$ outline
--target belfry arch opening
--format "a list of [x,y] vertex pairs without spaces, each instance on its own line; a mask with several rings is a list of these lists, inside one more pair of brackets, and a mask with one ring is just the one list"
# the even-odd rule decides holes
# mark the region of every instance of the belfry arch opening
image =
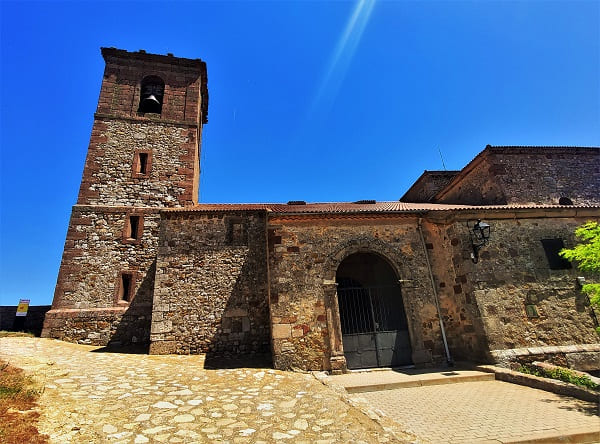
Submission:
[[141,82],[140,100],[138,112],[145,113],[150,113],[161,114],[162,109],[165,85],[164,81],[160,77],[154,76],[146,76]]
[[404,308],[399,280],[395,271],[384,258],[374,253],[355,253],[344,259],[340,264],[336,273],[337,291],[344,352],[348,369],[380,367],[397,367],[412,364],[412,352],[407,320]]

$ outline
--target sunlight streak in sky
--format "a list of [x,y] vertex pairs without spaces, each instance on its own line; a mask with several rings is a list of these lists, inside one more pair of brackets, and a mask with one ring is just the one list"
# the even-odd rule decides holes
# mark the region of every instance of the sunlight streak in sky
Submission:
[[327,111],[332,105],[342,84],[357,47],[368,22],[372,11],[375,4],[375,0],[359,0],[356,5],[351,15],[331,57],[312,105],[311,114],[320,111]]

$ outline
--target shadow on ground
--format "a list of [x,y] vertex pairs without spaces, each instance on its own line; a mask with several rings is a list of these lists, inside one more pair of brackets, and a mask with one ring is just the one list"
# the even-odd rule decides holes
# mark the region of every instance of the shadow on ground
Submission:
[[[564,405],[557,408],[570,411],[576,411],[584,414],[588,416],[600,416],[600,404],[593,406],[579,404],[577,405]],[[563,395],[556,395],[562,398],[559,400],[547,399],[543,399],[542,402],[549,403],[562,403],[566,401],[572,401],[573,398]]]
[[[256,353],[254,354],[241,354],[225,356],[214,356],[210,354],[205,354],[204,369],[221,369],[250,368],[272,368],[272,359],[270,353]],[[127,345],[123,346],[117,345],[111,345],[97,348],[90,351],[93,353],[107,353],[130,354],[149,354],[149,345],[141,345]]]
[[205,369],[223,369],[246,368],[272,368],[272,358],[270,353],[257,353],[255,354],[242,354],[227,356],[212,356],[209,354],[206,355],[204,366]]
[[409,375],[417,375],[433,373],[440,373],[444,376],[455,376],[460,374],[456,371],[465,370],[474,370],[476,365],[472,363],[468,362],[462,362],[458,363],[454,363],[453,365],[443,364],[439,366],[435,367],[416,367],[412,366],[391,368],[391,370],[398,373]]
[[111,353],[134,354],[149,354],[149,345],[147,344],[145,345],[110,345],[102,347],[92,350],[93,353]]

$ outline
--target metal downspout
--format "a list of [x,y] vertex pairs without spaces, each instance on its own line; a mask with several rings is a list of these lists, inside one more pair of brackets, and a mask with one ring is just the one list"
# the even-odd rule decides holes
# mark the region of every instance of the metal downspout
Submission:
[[442,337],[446,355],[448,365],[453,366],[454,364],[448,347],[444,324],[442,317],[439,300],[437,291],[431,266],[422,229],[422,220],[421,216],[418,220],[418,229],[428,269],[438,316]]

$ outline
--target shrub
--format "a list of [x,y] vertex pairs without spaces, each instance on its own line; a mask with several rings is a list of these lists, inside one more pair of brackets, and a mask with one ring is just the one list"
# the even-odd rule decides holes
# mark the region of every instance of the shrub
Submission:
[[523,365],[517,370],[523,373],[530,374],[536,376],[554,379],[599,391],[600,389],[600,385],[592,381],[588,376],[579,374],[570,369],[561,367],[557,367],[550,369],[525,365]]

